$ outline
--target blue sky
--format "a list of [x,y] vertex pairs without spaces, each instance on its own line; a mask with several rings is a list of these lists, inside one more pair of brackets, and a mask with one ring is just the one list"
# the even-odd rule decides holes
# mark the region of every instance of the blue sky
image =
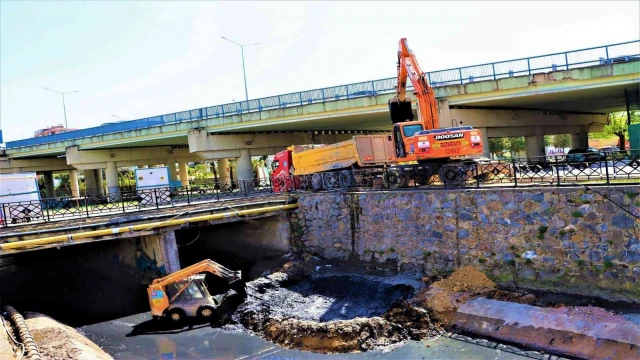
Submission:
[[84,128],[118,120],[113,115],[126,120],[225,103],[245,98],[239,47],[220,39],[223,35],[239,43],[261,43],[245,49],[249,98],[255,98],[308,89],[394,76],[398,38],[407,37],[424,70],[429,71],[634,40],[640,38],[640,1],[535,2],[513,1],[483,2],[385,2],[381,1],[327,2],[239,2],[103,1],[97,2],[47,1],[0,1],[0,124],[6,141],[32,137],[34,130],[64,122],[60,95],[44,90],[46,86],[61,91],[79,90],[66,96],[69,127]]

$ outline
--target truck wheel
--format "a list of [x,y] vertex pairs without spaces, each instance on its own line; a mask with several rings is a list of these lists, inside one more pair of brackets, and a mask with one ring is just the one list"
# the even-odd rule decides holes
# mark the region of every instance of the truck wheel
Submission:
[[185,322],[186,320],[186,314],[183,309],[175,308],[170,310],[167,314],[167,318],[171,323],[176,324],[181,324]]
[[447,164],[442,166],[439,172],[439,176],[441,180],[446,187],[457,187],[461,186],[466,182],[464,174],[462,174],[461,167],[456,164]]
[[323,179],[322,180],[322,176],[320,173],[316,173],[312,175],[311,179],[311,183],[313,191],[318,191],[322,189]]
[[398,188],[400,183],[400,171],[397,169],[388,169],[385,175],[385,180],[389,187],[390,188]]
[[429,181],[433,174],[431,169],[430,166],[426,165],[422,165],[415,168],[415,179],[419,186],[420,185],[428,185]]
[[348,188],[354,185],[354,181],[352,172],[349,170],[343,170],[340,172],[339,179],[341,188]]

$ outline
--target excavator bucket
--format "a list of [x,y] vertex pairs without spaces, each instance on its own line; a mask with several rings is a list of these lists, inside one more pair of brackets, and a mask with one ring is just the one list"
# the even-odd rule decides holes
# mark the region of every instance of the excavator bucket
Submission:
[[396,99],[389,99],[389,106],[390,116],[393,124],[408,121],[413,121],[414,115],[411,105],[411,101],[399,101]]

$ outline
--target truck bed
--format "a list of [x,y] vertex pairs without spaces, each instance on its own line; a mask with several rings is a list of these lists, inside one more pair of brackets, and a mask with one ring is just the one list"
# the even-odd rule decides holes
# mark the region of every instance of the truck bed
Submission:
[[390,134],[384,134],[382,135],[358,135],[349,140],[334,144],[324,146],[309,148],[311,147],[297,146],[293,146],[292,158],[296,175],[306,175],[321,172],[349,168],[353,166],[362,167],[376,166],[394,163],[395,156],[392,139]]

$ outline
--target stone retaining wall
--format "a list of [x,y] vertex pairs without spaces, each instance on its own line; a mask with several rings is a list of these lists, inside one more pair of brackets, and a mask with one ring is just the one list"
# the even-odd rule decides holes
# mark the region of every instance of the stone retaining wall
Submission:
[[[622,187],[562,188],[496,189],[429,191],[403,191],[333,194],[305,194],[300,196],[299,207],[292,215],[292,244],[295,248],[316,253],[330,259],[363,261],[369,264],[391,265],[398,271],[418,271],[427,276],[448,273],[461,266],[472,265],[482,270],[501,285],[557,290],[618,300],[640,302],[640,242],[638,238],[639,221],[633,216],[640,216],[640,186]],[[604,194],[609,200],[594,191]]]

